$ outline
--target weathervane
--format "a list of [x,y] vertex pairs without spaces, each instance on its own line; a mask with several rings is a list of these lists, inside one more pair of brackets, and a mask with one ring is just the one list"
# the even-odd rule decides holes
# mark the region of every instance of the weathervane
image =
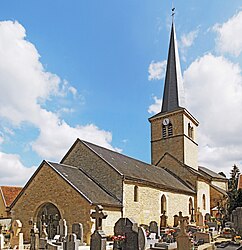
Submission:
[[175,10],[174,3],[172,0],[172,16],[171,14],[172,18],[172,21],[174,21]]

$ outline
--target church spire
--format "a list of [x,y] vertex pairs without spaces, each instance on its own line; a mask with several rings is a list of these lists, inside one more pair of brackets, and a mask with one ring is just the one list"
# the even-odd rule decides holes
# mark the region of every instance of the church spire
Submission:
[[183,107],[184,103],[184,93],[182,76],[181,71],[177,45],[175,29],[174,18],[174,7],[172,10],[172,22],[169,48],[168,57],[165,80],[163,97],[161,113],[173,111],[180,108],[181,107]]

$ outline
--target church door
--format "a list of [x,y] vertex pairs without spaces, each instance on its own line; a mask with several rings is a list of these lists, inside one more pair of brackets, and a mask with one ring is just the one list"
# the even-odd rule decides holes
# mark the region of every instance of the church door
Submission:
[[60,213],[57,207],[51,203],[46,203],[40,207],[38,212],[37,215],[37,226],[40,233],[42,230],[42,225],[44,222],[47,226],[48,239],[53,239],[54,237],[57,233],[57,227],[61,218],[61,217]]

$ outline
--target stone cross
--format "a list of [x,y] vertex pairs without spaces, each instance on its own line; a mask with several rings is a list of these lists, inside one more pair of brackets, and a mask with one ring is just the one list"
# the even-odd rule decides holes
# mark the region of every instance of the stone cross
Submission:
[[182,235],[186,235],[186,228],[188,224],[188,221],[189,217],[187,216],[182,216],[182,212],[180,211],[179,213],[178,220],[180,223],[180,234]]
[[91,217],[93,219],[95,219],[95,230],[102,230],[102,220],[107,218],[107,214],[104,212],[103,211],[103,207],[101,205],[97,205],[95,209],[95,212],[92,212]]

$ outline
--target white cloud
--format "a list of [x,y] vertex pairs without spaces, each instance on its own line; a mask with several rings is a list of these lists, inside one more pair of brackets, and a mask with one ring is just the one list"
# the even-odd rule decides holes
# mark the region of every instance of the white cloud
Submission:
[[164,78],[165,77],[165,73],[167,61],[166,60],[164,61],[157,61],[159,62],[152,61],[150,65],[149,66],[148,72],[149,72],[148,80],[160,80]]
[[198,29],[193,31],[192,31],[186,34],[184,34],[181,36],[181,40],[180,47],[183,48],[187,48],[193,45],[194,41],[198,35]]
[[160,99],[155,96],[153,97],[154,103],[149,106],[148,111],[150,114],[156,114],[161,111],[161,103],[162,103],[161,99]]
[[[121,151],[111,146],[112,136],[111,132],[105,131],[92,124],[81,126],[72,127],[60,118],[57,113],[47,111],[44,107],[47,100],[51,100],[51,97],[56,96],[63,98],[70,92],[75,98],[77,95],[77,90],[69,84],[66,80],[62,81],[57,75],[47,72],[40,61],[40,56],[37,50],[33,44],[26,40],[26,32],[23,26],[17,22],[8,21],[0,22],[0,117],[7,119],[13,127],[13,130],[15,126],[21,127],[22,123],[26,122],[36,127],[39,131],[39,135],[36,141],[32,141],[32,149],[36,151],[41,157],[47,159],[59,160],[76,139],[78,137],[98,144],[111,149]],[[2,183],[15,184],[23,180],[21,172],[27,179],[33,171],[29,168],[25,168],[20,161],[18,156],[14,155],[1,153],[3,163],[9,161],[8,169],[4,171],[6,164],[0,164],[1,177]],[[19,173],[19,179],[15,177]]]
[[1,152],[0,153],[0,181],[1,185],[19,185],[23,186],[36,169],[36,167],[27,168],[22,164],[18,155],[12,154],[8,154]]
[[208,54],[194,61],[184,73],[184,80],[187,97],[187,101],[189,104],[189,110],[201,121],[198,134],[199,134],[200,164],[211,167],[220,171],[228,169],[235,163],[241,163],[242,141],[241,142],[242,134],[242,114],[240,110],[242,103],[242,81],[241,70],[239,65],[233,63],[221,56],[216,58],[213,54]]
[[220,51],[223,53],[229,53],[235,56],[239,56],[242,51],[242,35],[241,37],[242,31],[242,11],[240,11],[226,22],[222,24],[216,24],[213,29],[217,32],[218,36],[218,37],[216,41],[219,52]]

